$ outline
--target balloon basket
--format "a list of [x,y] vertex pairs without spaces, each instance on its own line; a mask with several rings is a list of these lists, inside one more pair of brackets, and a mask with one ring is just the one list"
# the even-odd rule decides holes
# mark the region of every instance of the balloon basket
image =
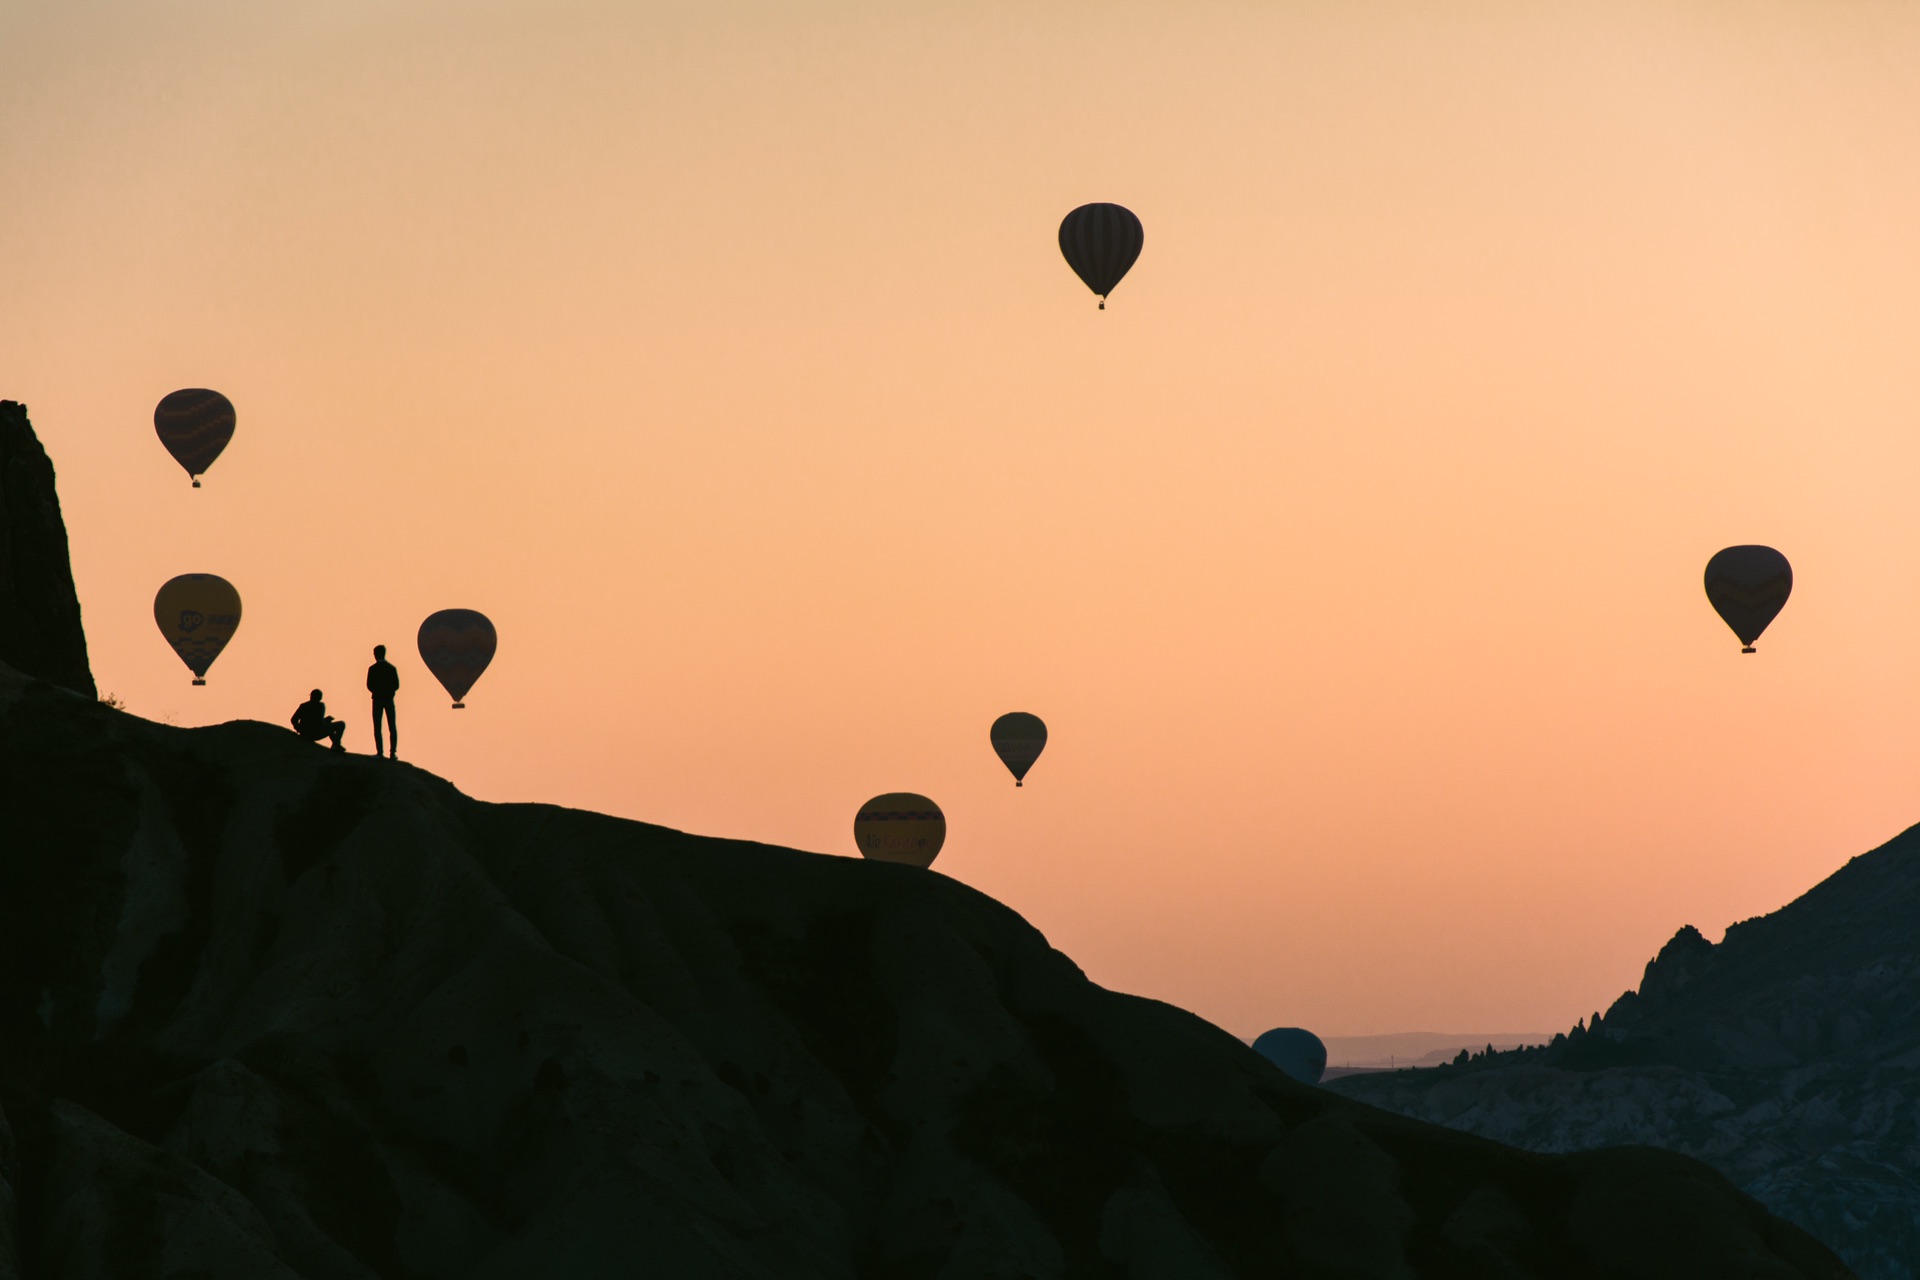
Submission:
[[202,487],[201,482],[197,479],[193,479],[192,483],[192,487],[197,489]]
[[1023,787],[1023,781],[1019,780],[1016,780],[1016,788]]
[[204,686],[207,681],[203,678],[196,678],[191,682],[193,686]]
[[1753,646],[1749,645],[1742,648],[1741,652],[1744,654],[1753,654],[1757,652],[1757,649]]
[[465,709],[465,704],[461,701],[457,701],[452,704],[452,709],[458,710],[459,709]]

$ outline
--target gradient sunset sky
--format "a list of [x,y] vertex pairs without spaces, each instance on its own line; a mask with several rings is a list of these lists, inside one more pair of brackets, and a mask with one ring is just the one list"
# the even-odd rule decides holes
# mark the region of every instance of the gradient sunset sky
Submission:
[[[1617,996],[1680,924],[1707,931],[1774,908],[1920,816],[1920,6],[1883,0],[1172,3],[489,2],[163,3],[3,0],[0,25],[0,396],[25,401],[57,467],[96,676],[135,713],[184,725],[286,717],[314,684],[370,749],[362,674],[377,641],[400,662],[402,756],[484,799],[557,801],[682,828],[852,856],[852,813],[878,791],[924,791],[949,815],[939,870],[1017,908],[1103,984],[1179,1003],[1234,1030],[1558,1029]],[[246,601],[240,634],[199,690],[153,627],[154,590],[189,570],[225,575]],[[1750,658],[1706,605],[1700,572],[1717,548],[1771,543],[1794,563],[1795,596]],[[1060,216],[1095,199],[1126,203],[1145,223],[1146,250],[1103,314],[1057,253]],[[456,713],[412,647],[419,620],[442,607],[480,608],[500,627],[499,658]],[[232,397],[239,434],[197,492],[153,438],[155,401],[195,385]],[[987,725],[1008,709],[1042,715],[1053,741],[1020,791],[988,749]]]

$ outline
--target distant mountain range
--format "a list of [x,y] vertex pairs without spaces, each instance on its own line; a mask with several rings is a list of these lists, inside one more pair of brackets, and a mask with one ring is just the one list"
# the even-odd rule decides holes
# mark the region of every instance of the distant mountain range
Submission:
[[1619,1144],[1646,1144],[1690,1154],[1713,1164],[1769,1207],[1820,1236],[1866,1280],[1910,1280],[1920,1274],[1920,826],[1857,858],[1781,911],[1733,925],[1717,946],[1692,927],[1682,928],[1647,966],[1639,988],[1541,1048],[1471,1055],[1466,1062],[1433,1069],[1347,1076],[1329,1087],[1385,1108],[1539,1151],[1565,1152]]
[[1453,1033],[1419,1031],[1360,1036],[1323,1036],[1328,1052],[1328,1069],[1393,1069],[1403,1067],[1438,1065],[1450,1061],[1463,1049],[1478,1053],[1489,1047],[1498,1050],[1548,1043],[1552,1034],[1531,1032]]

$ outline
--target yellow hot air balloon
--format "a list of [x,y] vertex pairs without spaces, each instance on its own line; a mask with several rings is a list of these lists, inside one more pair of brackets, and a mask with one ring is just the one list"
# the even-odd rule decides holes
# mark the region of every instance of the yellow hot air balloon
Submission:
[[945,841],[946,829],[944,815],[936,804],[926,797],[911,793],[887,793],[873,798],[860,807],[855,819],[854,832],[856,843],[863,857],[925,868],[931,864]]
[[164,637],[195,676],[194,685],[204,685],[207,671],[237,630],[241,616],[241,600],[235,588],[223,578],[210,574],[184,574],[171,579],[161,587],[154,601],[155,619]]

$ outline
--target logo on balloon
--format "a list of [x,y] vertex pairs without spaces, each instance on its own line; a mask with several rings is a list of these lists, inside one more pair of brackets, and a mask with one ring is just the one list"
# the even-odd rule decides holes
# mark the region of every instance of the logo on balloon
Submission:
[[197,611],[183,609],[180,613],[179,629],[183,632],[191,632],[198,629],[205,621],[204,615]]

